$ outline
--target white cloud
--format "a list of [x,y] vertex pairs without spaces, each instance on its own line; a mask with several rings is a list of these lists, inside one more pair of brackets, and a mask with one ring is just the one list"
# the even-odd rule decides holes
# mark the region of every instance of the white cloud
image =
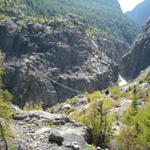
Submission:
[[124,13],[125,12],[132,10],[137,4],[138,4],[143,1],[145,0],[118,0],[120,3],[121,7]]

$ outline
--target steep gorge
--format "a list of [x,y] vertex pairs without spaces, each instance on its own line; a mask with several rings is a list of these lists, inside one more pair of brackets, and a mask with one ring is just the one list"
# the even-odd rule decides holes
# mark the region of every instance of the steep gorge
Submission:
[[[57,0],[53,1],[47,0],[6,0],[1,0],[5,3],[0,3],[0,48],[2,52],[2,57],[0,54],[0,122],[1,128],[5,131],[3,137],[0,137],[0,149],[8,145],[8,149],[12,150],[49,150],[107,150],[129,150],[150,149],[149,143],[150,131],[149,127],[150,109],[149,103],[150,99],[150,66],[150,21],[141,29],[131,48],[130,45],[134,38],[136,29],[133,23],[121,13],[119,3],[115,0],[77,0]],[[132,81],[128,82],[124,81],[122,85],[118,84],[118,78],[122,80],[121,76]],[[140,76],[141,70],[144,70]],[[4,57],[3,65],[1,64]],[[3,76],[4,86],[2,81]],[[64,16],[60,15],[62,12]],[[5,73],[3,74],[3,67]]]

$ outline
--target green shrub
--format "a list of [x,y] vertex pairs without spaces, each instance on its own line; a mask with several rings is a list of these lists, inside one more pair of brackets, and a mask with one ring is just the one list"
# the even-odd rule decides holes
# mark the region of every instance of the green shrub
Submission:
[[109,90],[111,94],[114,99],[118,99],[123,97],[123,93],[119,86],[115,86],[111,87],[107,90]]
[[96,91],[92,93],[88,93],[87,96],[88,102],[91,102],[95,100],[100,98],[102,94],[101,93],[100,91]]
[[80,100],[76,97],[72,98],[68,100],[67,101],[68,104],[73,105],[77,104],[79,101]]
[[8,102],[11,102],[13,98],[12,94],[7,90],[4,90],[3,93],[3,99]]

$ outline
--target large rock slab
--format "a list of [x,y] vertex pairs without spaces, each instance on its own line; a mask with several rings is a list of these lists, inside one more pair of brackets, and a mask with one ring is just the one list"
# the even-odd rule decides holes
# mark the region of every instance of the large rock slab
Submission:
[[69,120],[65,115],[61,114],[53,114],[40,110],[34,110],[32,111],[26,112],[19,114],[14,115],[13,118],[14,120],[21,121],[25,121],[29,123],[34,123],[32,122],[39,124],[42,122],[46,122],[51,123],[55,125],[62,125],[66,123],[67,122],[69,122]]
[[[66,120],[64,115],[58,114],[52,114],[47,112],[41,111],[36,111],[38,110],[34,111],[24,112],[24,114],[17,114],[17,116],[14,116],[14,117],[11,124],[12,133],[14,134],[14,138],[8,142],[15,147],[20,150],[30,150],[28,149],[35,150],[44,150],[48,149],[55,150],[86,150],[87,146],[87,144],[91,144],[93,139],[93,137],[89,129],[86,127],[80,124],[75,122],[68,119]],[[60,117],[62,121],[63,119],[63,123],[60,123]],[[55,124],[57,120],[59,123]],[[20,117],[16,117],[19,115],[20,115]],[[23,117],[26,116],[26,118]]]

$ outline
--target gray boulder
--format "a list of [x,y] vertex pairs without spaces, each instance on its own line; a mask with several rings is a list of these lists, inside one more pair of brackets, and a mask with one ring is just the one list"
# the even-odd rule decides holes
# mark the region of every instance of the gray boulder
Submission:
[[[27,112],[22,113],[24,114],[17,114],[17,116],[20,115],[19,117],[14,116],[14,117],[10,125],[12,130],[12,133],[15,135],[13,139],[10,139],[9,143],[10,143],[16,147],[20,150],[26,150],[30,149],[37,150],[44,150],[48,149],[55,150],[86,150],[87,146],[87,144],[91,144],[93,139],[92,135],[89,129],[86,127],[80,124],[75,122],[68,119],[67,118],[67,121],[65,116],[60,114],[52,114],[47,112],[41,111],[31,111]],[[60,119],[62,121],[63,119],[63,123],[60,123]],[[25,116],[27,117],[25,119],[24,116]],[[21,115],[23,116],[22,118]]]
[[80,133],[78,131],[76,132],[73,131],[77,129],[66,128],[63,127],[63,128],[54,129],[50,135],[49,137],[49,141],[52,143],[56,143],[59,146],[66,147],[67,149],[78,150],[86,150],[87,144],[87,143],[82,135],[80,135]]
[[61,132],[56,131],[52,131],[52,132],[49,137],[49,142],[54,143],[55,143],[59,146],[62,146],[63,145],[64,137],[59,133]]

